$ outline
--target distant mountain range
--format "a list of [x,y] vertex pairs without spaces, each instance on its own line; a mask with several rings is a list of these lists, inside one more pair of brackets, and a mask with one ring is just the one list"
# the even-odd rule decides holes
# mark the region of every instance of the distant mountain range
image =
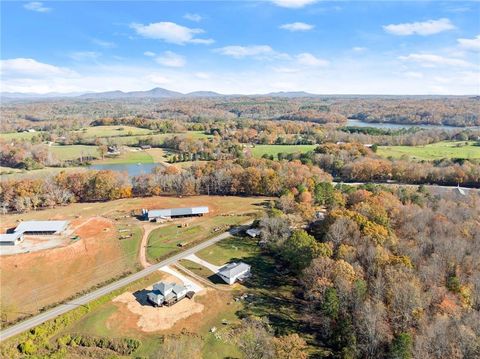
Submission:
[[274,92],[265,94],[249,95],[226,95],[211,91],[198,91],[187,93],[182,93],[158,87],[145,91],[136,91],[128,92],[118,91],[79,93],[69,93],[65,94],[55,93],[40,94],[28,93],[21,93],[3,92],[0,96],[4,99],[34,99],[57,98],[62,98],[66,97],[70,98],[87,99],[142,99],[140,98],[149,99],[149,98],[156,99],[192,98],[210,98],[219,97],[242,96],[255,96],[278,97],[294,98],[299,97],[309,97],[320,96],[301,91],[299,92]]

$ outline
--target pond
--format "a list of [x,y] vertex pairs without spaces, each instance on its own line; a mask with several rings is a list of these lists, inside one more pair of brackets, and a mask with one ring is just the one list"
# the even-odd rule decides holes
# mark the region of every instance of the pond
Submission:
[[445,130],[460,129],[464,128],[465,129],[475,129],[480,130],[480,126],[458,127],[454,126],[436,125],[415,125],[405,124],[383,123],[373,123],[365,122],[360,120],[352,119],[348,119],[346,125],[348,126],[365,127],[369,127],[385,129],[396,129],[417,127],[427,129],[440,129]]
[[143,174],[150,174],[155,167],[162,166],[158,163],[135,163],[133,164],[97,164],[88,166],[89,169],[96,170],[109,170],[121,172],[127,172],[128,176],[131,177],[137,176]]

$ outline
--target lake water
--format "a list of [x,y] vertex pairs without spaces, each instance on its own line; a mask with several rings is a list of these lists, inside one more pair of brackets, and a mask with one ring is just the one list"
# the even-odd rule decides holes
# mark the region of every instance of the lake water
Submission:
[[133,163],[135,164],[97,164],[89,166],[88,168],[94,170],[109,170],[121,172],[127,172],[129,177],[137,176],[143,174],[150,174],[155,167],[161,166],[161,164],[155,163],[143,163],[139,164]]
[[449,126],[441,125],[415,125],[403,124],[381,123],[370,123],[359,120],[351,119],[347,119],[347,126],[365,127],[369,127],[387,129],[396,129],[407,128],[418,127],[426,129],[439,129],[446,130],[467,128],[468,129],[475,129],[480,130],[480,126],[462,127]]

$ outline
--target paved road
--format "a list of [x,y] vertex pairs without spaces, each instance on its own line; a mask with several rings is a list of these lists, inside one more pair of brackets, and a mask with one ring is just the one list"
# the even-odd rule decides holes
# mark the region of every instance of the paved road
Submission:
[[[219,235],[156,264],[150,266],[136,273],[114,282],[87,294],[54,308],[0,331],[0,342],[28,330],[80,306],[84,306],[90,302],[125,286],[140,279],[145,277],[163,267],[171,264],[185,257],[197,252],[230,236],[240,231],[241,227],[238,227]],[[243,226],[251,224],[253,220],[242,224]]]

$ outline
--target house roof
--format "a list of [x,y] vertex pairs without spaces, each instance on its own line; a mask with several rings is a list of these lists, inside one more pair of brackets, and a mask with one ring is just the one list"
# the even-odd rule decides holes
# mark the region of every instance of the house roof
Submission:
[[56,232],[63,231],[67,226],[69,222],[67,221],[24,221],[19,224],[15,230],[15,232],[23,233],[26,232]]
[[246,232],[249,236],[254,237],[258,236],[259,234],[260,236],[261,230],[257,228],[251,228],[246,231]]
[[229,278],[233,278],[241,274],[250,269],[250,265],[247,264],[242,262],[234,262],[226,265],[220,268],[218,273],[223,276]]
[[155,284],[154,283],[153,289],[154,291],[158,291],[163,295],[165,295],[172,291],[173,288],[175,284],[174,283],[160,282]]
[[181,216],[185,215],[204,214],[209,212],[209,208],[205,206],[201,207],[197,207],[177,208],[150,210],[148,212],[148,218],[160,217],[164,217]]
[[0,242],[13,242],[17,240],[21,237],[23,233],[17,232],[13,232],[15,233],[0,234]]

